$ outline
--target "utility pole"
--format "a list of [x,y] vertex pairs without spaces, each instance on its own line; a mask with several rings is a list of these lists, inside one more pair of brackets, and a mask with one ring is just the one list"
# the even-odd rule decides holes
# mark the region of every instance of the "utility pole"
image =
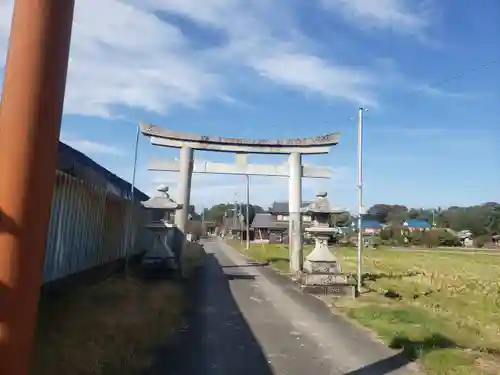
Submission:
[[250,226],[249,217],[250,197],[250,188],[249,175],[246,175],[246,202],[247,206],[246,211],[246,250],[249,250],[250,242]]
[[237,221],[236,219],[237,215],[237,198],[235,193],[235,197],[233,207],[233,212],[232,214],[233,218],[232,222],[233,221],[232,231],[236,229],[236,225]]
[[357,182],[358,216],[358,230],[357,253],[357,288],[358,296],[361,292],[362,278],[362,259],[363,237],[363,227],[362,223],[363,207],[363,146],[363,118],[364,108],[359,108],[358,115],[358,123],[357,146],[357,167],[358,171]]
[[202,235],[205,236],[206,234],[206,232],[204,226],[205,208],[203,207],[202,206],[201,222],[201,227]]
[[239,228],[240,243],[242,243],[241,223],[240,217],[241,205],[239,202],[239,195],[237,191],[235,194],[235,198],[234,209],[235,207],[234,214],[234,225],[233,227],[236,232],[238,232],[238,226]]
[[11,375],[28,375],[32,342],[34,335],[39,295],[42,282],[46,240],[58,156],[58,144],[65,92],[74,5],[74,0],[15,0],[3,85],[0,115],[0,169],[1,173],[0,196],[0,374]]
[[242,220],[243,212],[243,203],[240,203],[239,223],[240,231],[240,243],[243,244],[243,218]]
[[130,208],[129,221],[127,227],[126,239],[125,254],[125,273],[128,277],[129,271],[129,258],[130,254],[133,249],[135,241],[135,234],[134,221],[135,217],[134,213],[135,209],[135,190],[136,173],[138,153],[139,140],[140,134],[140,128],[138,124],[136,127],[136,134],[134,148],[134,157],[132,177],[130,195]]

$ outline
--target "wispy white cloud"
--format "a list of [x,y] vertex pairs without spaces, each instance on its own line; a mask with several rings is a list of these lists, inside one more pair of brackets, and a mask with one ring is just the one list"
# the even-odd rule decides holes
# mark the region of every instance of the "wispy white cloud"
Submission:
[[224,32],[228,40],[227,44],[222,48],[215,48],[212,55],[217,62],[227,65],[238,65],[246,67],[273,82],[304,92],[309,92],[332,98],[345,100],[357,103],[375,102],[375,82],[369,71],[361,68],[353,68],[320,58],[310,51],[304,37],[293,22],[293,6],[284,6],[276,2],[236,0],[206,0],[200,8],[198,1],[164,0],[152,0],[144,4],[159,6],[164,10],[178,14]]
[[[378,106],[380,90],[390,86],[391,75],[398,74],[394,63],[381,72],[376,64],[369,62],[364,66],[354,66],[330,49],[305,37],[297,23],[297,10],[292,4],[259,0],[88,0],[77,2],[76,7],[64,113],[106,117],[117,116],[121,106],[129,107],[164,114],[173,106],[184,106],[196,108],[208,101],[217,101],[230,105],[243,105],[231,92],[241,81],[234,77],[248,76],[246,82],[281,85],[305,94],[313,94],[332,100],[340,100],[371,107]],[[417,7],[404,0],[321,0],[323,6],[361,24],[379,28],[389,27],[400,32],[419,34],[428,27],[427,0]],[[6,49],[13,0],[0,0],[0,58]],[[445,97],[447,92],[419,84],[413,84],[426,95]],[[200,47],[197,43],[211,31],[221,35],[220,40]],[[198,36],[191,35],[183,25],[190,24],[202,29]],[[456,99],[462,94],[451,93]],[[400,81],[405,77],[399,73]]]
[[474,99],[479,97],[483,97],[483,94],[464,92],[451,91],[441,87],[427,83],[423,83],[418,79],[410,77],[400,70],[395,62],[395,61],[389,58],[379,58],[374,61],[374,74],[382,80],[384,81],[385,87],[394,90],[405,92],[412,96],[414,94],[435,99],[452,99],[463,100]]
[[279,83],[283,83],[301,89],[318,93],[327,97],[338,97],[356,102],[362,105],[374,107],[378,104],[374,96],[373,87],[376,87],[378,83],[374,76],[364,70],[346,66],[337,66],[333,69],[318,57],[308,55],[294,54],[281,54],[262,59],[254,63],[255,68],[261,75]]
[[220,93],[222,89],[219,77],[189,46],[189,42],[179,29],[169,23],[161,21],[155,14],[153,10],[147,11],[137,8],[135,4],[112,0],[90,0],[77,3],[75,15],[65,112],[105,116],[112,115],[114,106],[121,105],[138,108],[162,114],[173,105],[195,106],[212,93]]
[[[7,51],[7,46],[8,38],[10,30],[10,25],[13,7],[13,2],[10,0],[0,0],[0,68],[5,60]],[[1,74],[1,68],[0,71]]]
[[[171,106],[181,105],[195,108],[206,101],[215,100],[231,105],[239,101],[231,95],[231,74],[260,75],[265,82],[287,86],[302,92],[310,92],[330,98],[358,103],[376,101],[376,89],[369,69],[355,68],[319,57],[313,52],[294,22],[293,7],[261,0],[207,0],[202,2],[193,0],[88,0],[77,2],[76,6],[64,113],[108,117],[116,115],[120,105],[165,114]],[[181,17],[201,27],[216,31],[223,35],[222,42],[200,48],[195,46],[194,39],[172,18],[172,14]],[[12,0],[0,0],[0,52],[5,50],[10,22]],[[280,62],[287,63],[278,68]]]
[[421,37],[430,24],[429,17],[429,1],[422,1],[416,2],[407,0],[320,0],[324,8],[340,14],[358,28],[369,30],[374,28],[383,29],[389,29],[398,33]]
[[462,99],[473,99],[479,96],[469,93],[456,92],[448,91],[439,87],[426,84],[421,84],[415,83],[409,87],[413,91],[417,93],[421,93],[428,96],[436,98]]
[[124,151],[117,147],[92,140],[88,139],[84,139],[78,138],[73,135],[67,134],[62,134],[60,138],[62,142],[85,154],[94,155],[100,155],[121,156],[125,155]]

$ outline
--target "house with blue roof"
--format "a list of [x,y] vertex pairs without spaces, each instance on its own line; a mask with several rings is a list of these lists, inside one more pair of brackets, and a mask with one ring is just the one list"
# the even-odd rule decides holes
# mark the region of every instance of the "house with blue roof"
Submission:
[[[363,234],[370,235],[374,235],[379,233],[383,228],[384,227],[382,223],[376,220],[372,219],[363,219],[362,222],[361,226],[363,231]],[[358,222],[356,218],[352,223],[352,228],[357,231],[358,229]]]
[[422,231],[430,229],[432,226],[427,220],[419,219],[409,219],[403,222],[403,227],[411,231],[419,230]]

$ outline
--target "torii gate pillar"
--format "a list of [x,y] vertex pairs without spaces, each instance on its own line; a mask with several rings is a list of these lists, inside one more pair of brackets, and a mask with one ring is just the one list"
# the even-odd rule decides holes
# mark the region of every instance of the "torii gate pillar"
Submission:
[[0,375],[25,375],[29,373],[30,355],[36,322],[37,308],[41,284],[46,241],[57,158],[58,143],[64,98],[74,6],[74,0],[15,0],[4,79],[0,113],[0,169],[1,173],[0,194]]
[[180,150],[180,172],[177,196],[177,202],[183,205],[182,209],[176,211],[175,218],[175,223],[177,227],[182,233],[182,245],[181,251],[184,251],[186,243],[186,228],[188,220],[190,205],[190,194],[192,177],[193,167],[193,155],[194,153],[192,148],[184,145]]
[[302,220],[300,209],[301,209],[302,195],[302,186],[301,153],[296,152],[289,154],[289,166],[290,170],[289,179],[289,248],[290,270],[297,271],[302,269],[303,258],[302,253]]

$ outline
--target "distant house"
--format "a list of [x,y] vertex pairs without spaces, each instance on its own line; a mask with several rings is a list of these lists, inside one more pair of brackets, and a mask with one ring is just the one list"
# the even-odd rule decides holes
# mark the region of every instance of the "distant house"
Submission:
[[[362,222],[362,228],[363,234],[368,235],[375,235],[379,233],[383,228],[383,224],[376,220],[370,219],[363,219]],[[354,220],[352,224],[353,229],[357,231],[358,229],[358,221]]]
[[427,220],[417,219],[410,219],[403,222],[403,227],[411,231],[414,231],[418,230],[422,231],[430,229],[432,226]]
[[492,243],[496,246],[500,246],[500,235],[496,234],[493,234],[492,237]]
[[246,239],[246,233],[247,225],[245,215],[241,214],[234,215],[234,210],[231,216],[227,214],[229,213],[226,213],[222,220],[221,229],[225,234],[230,234],[235,237],[240,238]]
[[257,213],[254,218],[252,222],[251,227],[253,229],[254,239],[257,240],[269,241],[271,243],[286,243],[288,240],[288,221],[282,221],[284,220],[277,221],[271,213]]
[[212,235],[216,233],[218,226],[216,222],[214,221],[203,221],[203,229],[205,233],[205,234]]
[[[289,202],[274,202],[272,206],[268,209],[272,217],[272,221],[283,222],[288,223],[289,219]],[[302,214],[302,221],[304,224],[311,223],[312,220],[310,214]],[[304,209],[309,206],[312,202],[302,202],[301,209]]]
[[201,215],[199,214],[195,211],[195,207],[194,205],[190,205],[189,207],[188,218],[190,220],[197,221],[201,221],[202,219]]
[[472,231],[470,230],[462,230],[457,233],[457,235],[458,237],[463,246],[465,246],[470,247],[474,245],[474,236]]
[[[254,231],[253,235],[255,240],[269,241],[271,243],[287,243],[288,239],[289,219],[290,215],[288,202],[274,202],[266,213],[257,213],[254,218],[250,228]],[[302,230],[311,225],[311,216],[308,214],[301,213],[302,221]],[[310,202],[302,202],[301,209],[303,209],[309,206]]]

